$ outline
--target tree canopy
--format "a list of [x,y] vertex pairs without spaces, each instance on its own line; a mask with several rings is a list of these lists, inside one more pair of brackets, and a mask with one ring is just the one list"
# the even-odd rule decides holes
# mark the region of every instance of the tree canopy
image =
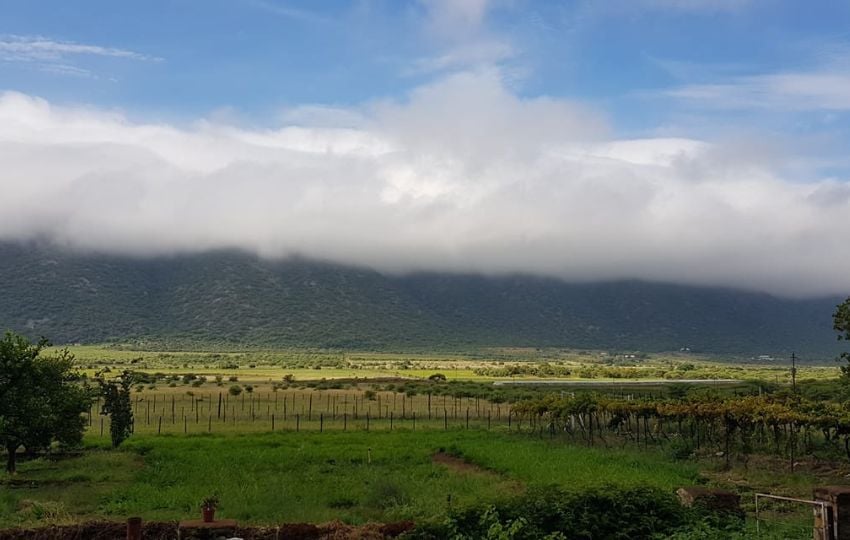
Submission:
[[[833,316],[835,332],[838,332],[838,340],[850,340],[850,296],[846,301],[837,306],[836,310]],[[850,376],[850,351],[842,353],[841,357],[848,362],[848,366],[841,366],[845,376]]]
[[83,415],[91,403],[90,391],[78,382],[78,376],[74,369],[73,356],[66,350],[50,355],[44,355],[42,350],[50,344],[43,338],[34,344],[23,336],[7,332],[0,342],[0,443],[7,453],[7,472],[14,473],[16,469],[16,452],[22,447],[32,452],[47,448],[55,442],[64,445],[73,445],[81,443],[85,422]]
[[133,374],[129,371],[124,371],[121,375],[109,380],[105,378],[105,373],[99,373],[97,381],[100,386],[100,394],[104,401],[100,414],[110,416],[110,434],[113,447],[117,447],[132,434],[134,427],[134,422],[130,391],[130,387],[134,381]]

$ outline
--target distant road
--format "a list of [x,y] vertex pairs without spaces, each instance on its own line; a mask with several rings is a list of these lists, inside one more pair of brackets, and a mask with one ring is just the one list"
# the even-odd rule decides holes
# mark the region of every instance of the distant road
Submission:
[[534,380],[525,379],[521,380],[505,380],[493,382],[494,386],[525,385],[547,385],[570,386],[652,386],[679,383],[699,385],[729,385],[742,383],[743,381],[735,379],[667,379],[648,380],[644,379],[640,380],[619,379],[607,380],[581,380],[559,379],[540,379]]

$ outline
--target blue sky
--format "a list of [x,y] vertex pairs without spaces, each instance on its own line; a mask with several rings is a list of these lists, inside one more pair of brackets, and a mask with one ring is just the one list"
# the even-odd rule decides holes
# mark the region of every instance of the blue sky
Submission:
[[[3,0],[0,33],[4,41],[41,39],[62,44],[78,44],[133,52],[138,57],[108,56],[102,53],[60,53],[48,59],[2,53],[0,87],[42,96],[53,101],[95,104],[160,115],[193,117],[230,107],[258,122],[282,107],[308,103],[350,105],[384,97],[397,97],[428,80],[450,71],[490,63],[501,67],[520,95],[564,96],[588,101],[608,111],[614,124],[627,132],[647,132],[685,121],[692,114],[704,112],[704,103],[671,98],[666,92],[690,85],[733,84],[741,77],[826,70],[844,72],[850,61],[850,3],[839,1],[804,2],[771,0],[647,0],[600,2],[469,0],[470,9],[439,8],[419,1],[353,1],[234,0],[117,2],[108,0],[77,2],[33,0]],[[772,128],[812,131],[845,111],[812,103],[804,116],[785,110],[764,111],[735,106],[735,116]],[[466,50],[471,58],[437,65],[440,58]]]
[[144,2],[0,0],[0,188],[0,240],[47,239],[71,247],[141,254],[237,247],[274,257],[296,253],[397,272],[422,269],[496,273],[529,272],[580,280],[632,278],[743,287],[790,295],[850,293],[850,250],[845,233],[850,209],[850,2],[835,0],[612,0],[608,1],[424,0],[297,1],[293,0],[148,0]]

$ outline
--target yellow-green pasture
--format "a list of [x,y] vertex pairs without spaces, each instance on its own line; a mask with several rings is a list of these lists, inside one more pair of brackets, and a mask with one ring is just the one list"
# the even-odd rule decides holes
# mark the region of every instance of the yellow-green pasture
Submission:
[[[69,346],[83,371],[90,376],[102,369],[119,370],[125,369],[170,375],[192,373],[212,379],[217,375],[226,379],[235,376],[242,382],[254,384],[271,384],[290,374],[295,381],[330,379],[425,378],[440,372],[449,380],[486,381],[534,379],[594,380],[643,380],[720,379],[757,380],[780,384],[790,384],[790,364],[782,358],[768,362],[677,353],[638,355],[613,355],[605,352],[552,349],[490,349],[461,353],[359,352],[291,349],[266,351],[159,351],[137,350],[121,346],[85,346]],[[803,364],[798,366],[797,379],[825,380],[838,377],[841,373],[837,365],[815,365]]]

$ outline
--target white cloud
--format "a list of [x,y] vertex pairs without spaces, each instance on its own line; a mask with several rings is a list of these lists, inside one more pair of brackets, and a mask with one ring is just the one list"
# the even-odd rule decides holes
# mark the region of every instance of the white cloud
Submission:
[[505,41],[486,39],[462,45],[445,51],[439,55],[420,59],[414,62],[411,73],[425,73],[479,68],[483,66],[494,66],[515,56],[517,52],[512,45]]
[[39,36],[25,36],[9,35],[0,37],[0,60],[9,61],[56,61],[75,56],[96,56],[122,58],[145,61],[157,61],[162,59],[123,49],[84,44],[66,41],[58,41]]
[[486,20],[488,12],[494,9],[497,3],[492,0],[421,0],[425,13],[423,27],[425,34],[432,42],[432,46],[435,52],[429,56],[417,59],[405,71],[406,75],[482,69],[499,66],[517,57],[519,52],[517,48],[507,36],[494,34],[487,27]]
[[823,70],[810,72],[787,72],[738,77],[727,81],[709,84],[693,84],[677,87],[665,93],[669,96],[710,108],[747,109],[772,109],[786,111],[802,111],[811,110],[844,111],[850,110],[850,76],[844,71]]
[[[134,122],[115,112],[54,106],[43,100],[12,92],[0,96],[0,240],[20,240],[40,238],[77,248],[136,254],[166,253],[237,247],[275,258],[295,253],[391,271],[426,270],[541,273],[576,280],[633,278],[746,287],[794,295],[850,292],[850,252],[845,223],[850,212],[850,183],[834,179],[797,183],[778,174],[781,155],[741,151],[742,146],[679,138],[617,140],[600,113],[563,99],[522,99],[506,88],[494,71],[457,74],[414,91],[405,102],[386,102],[320,115],[322,126],[309,125],[310,114],[302,115],[300,125],[265,130],[240,128],[206,119],[189,128]],[[358,118],[334,128],[333,118]]]
[[483,25],[488,11],[493,5],[493,0],[420,0],[427,13],[427,23],[429,30],[442,37],[455,38],[464,38],[470,34],[479,31]]
[[163,59],[128,50],[66,41],[59,41],[40,36],[0,35],[0,63],[15,63],[33,67],[37,70],[55,75],[96,79],[101,78],[91,70],[78,64],[86,57],[105,57],[138,61],[157,62]]

